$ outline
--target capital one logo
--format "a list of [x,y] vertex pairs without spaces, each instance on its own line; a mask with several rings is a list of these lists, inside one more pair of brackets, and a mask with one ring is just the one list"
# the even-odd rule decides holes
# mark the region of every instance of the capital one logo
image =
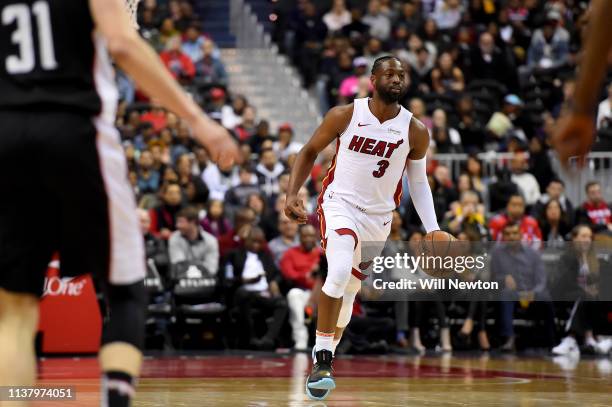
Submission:
[[51,296],[80,296],[87,281],[88,280],[73,281],[76,277],[66,277],[62,278],[55,276],[45,279],[43,294],[43,297],[48,295]]

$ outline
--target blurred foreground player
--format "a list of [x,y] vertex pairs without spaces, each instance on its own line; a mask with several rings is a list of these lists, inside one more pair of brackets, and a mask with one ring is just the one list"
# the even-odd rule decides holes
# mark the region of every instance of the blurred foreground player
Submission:
[[607,71],[609,54],[612,49],[612,1],[608,0],[594,0],[589,15],[589,23],[587,34],[584,40],[584,50],[580,65],[573,104],[570,114],[566,117],[561,119],[557,131],[553,136],[554,146],[559,155],[560,162],[565,165],[570,158],[576,157],[579,164],[583,164],[585,157],[589,152],[594,140],[596,104],[602,79]]
[[144,252],[134,200],[127,177],[126,163],[114,123],[118,95],[108,52],[120,67],[132,76],[141,88],[187,121],[195,137],[221,166],[230,165],[238,156],[238,150],[225,130],[209,120],[173,80],[154,52],[136,33],[121,0],[0,1],[0,123],[0,190],[4,191],[0,204],[0,386],[34,385],[36,381],[34,338],[38,320],[38,299],[41,294],[47,265],[53,253],[59,250],[63,275],[92,274],[104,281],[111,319],[105,330],[99,357],[102,372],[102,406],[128,406],[134,391],[134,382],[141,367],[146,299],[143,284],[145,275]]
[[331,365],[335,347],[350,319],[355,297],[360,288],[360,281],[366,277],[362,272],[372,259],[371,254],[362,256],[362,242],[384,243],[389,235],[393,211],[399,204],[402,192],[401,181],[404,169],[407,168],[410,194],[427,233],[439,229],[426,173],[426,154],[430,138],[426,127],[398,102],[407,89],[407,75],[400,61],[389,55],[376,60],[372,69],[371,81],[374,88],[373,98],[356,99],[352,104],[332,108],[307,144],[300,150],[291,174],[285,211],[286,215],[300,223],[308,221],[304,205],[297,195],[311,170],[316,157],[328,145],[336,139],[336,155],[323,182],[323,188],[319,196],[317,210],[321,225],[321,236],[328,263],[328,273],[319,299],[315,349],[313,351],[315,364],[307,380],[306,391],[310,399],[325,399],[335,386]]

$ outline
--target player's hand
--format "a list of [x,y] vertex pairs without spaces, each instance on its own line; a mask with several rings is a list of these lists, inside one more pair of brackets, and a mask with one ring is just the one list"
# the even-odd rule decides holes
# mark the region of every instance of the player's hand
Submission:
[[585,159],[590,150],[594,140],[594,121],[591,115],[572,113],[567,116],[560,119],[552,139],[553,145],[559,156],[560,161],[563,166],[567,166],[570,158],[577,157],[577,162],[579,166],[584,165]]
[[215,122],[202,115],[193,121],[190,125],[193,136],[206,149],[211,160],[217,164],[221,170],[225,171],[231,169],[234,164],[240,163],[241,159],[240,152],[236,143],[227,130]]
[[307,213],[305,209],[304,204],[302,200],[296,196],[288,196],[286,202],[284,210],[286,216],[290,219],[295,221],[299,224],[305,224],[307,221]]

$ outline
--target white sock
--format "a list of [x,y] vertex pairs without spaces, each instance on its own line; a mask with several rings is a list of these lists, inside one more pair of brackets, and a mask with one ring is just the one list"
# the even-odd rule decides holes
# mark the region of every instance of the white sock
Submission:
[[[333,344],[334,336],[334,332],[329,333],[321,332],[317,330],[316,333],[316,338],[315,345],[313,351],[313,356],[317,352],[321,350],[328,350],[332,352],[334,348]],[[317,362],[314,359],[313,357],[313,362]]]
[[332,353],[335,354],[336,348],[340,341],[340,339],[335,339],[334,337],[332,344]]

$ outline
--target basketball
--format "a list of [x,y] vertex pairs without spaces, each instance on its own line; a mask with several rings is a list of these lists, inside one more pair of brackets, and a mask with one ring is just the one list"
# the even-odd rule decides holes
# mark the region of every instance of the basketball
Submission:
[[438,278],[445,278],[454,274],[454,268],[445,266],[445,259],[458,255],[458,251],[453,242],[457,242],[457,239],[452,235],[446,232],[440,230],[436,230],[426,234],[421,243],[421,255],[425,257],[422,264],[422,270],[430,276]]

